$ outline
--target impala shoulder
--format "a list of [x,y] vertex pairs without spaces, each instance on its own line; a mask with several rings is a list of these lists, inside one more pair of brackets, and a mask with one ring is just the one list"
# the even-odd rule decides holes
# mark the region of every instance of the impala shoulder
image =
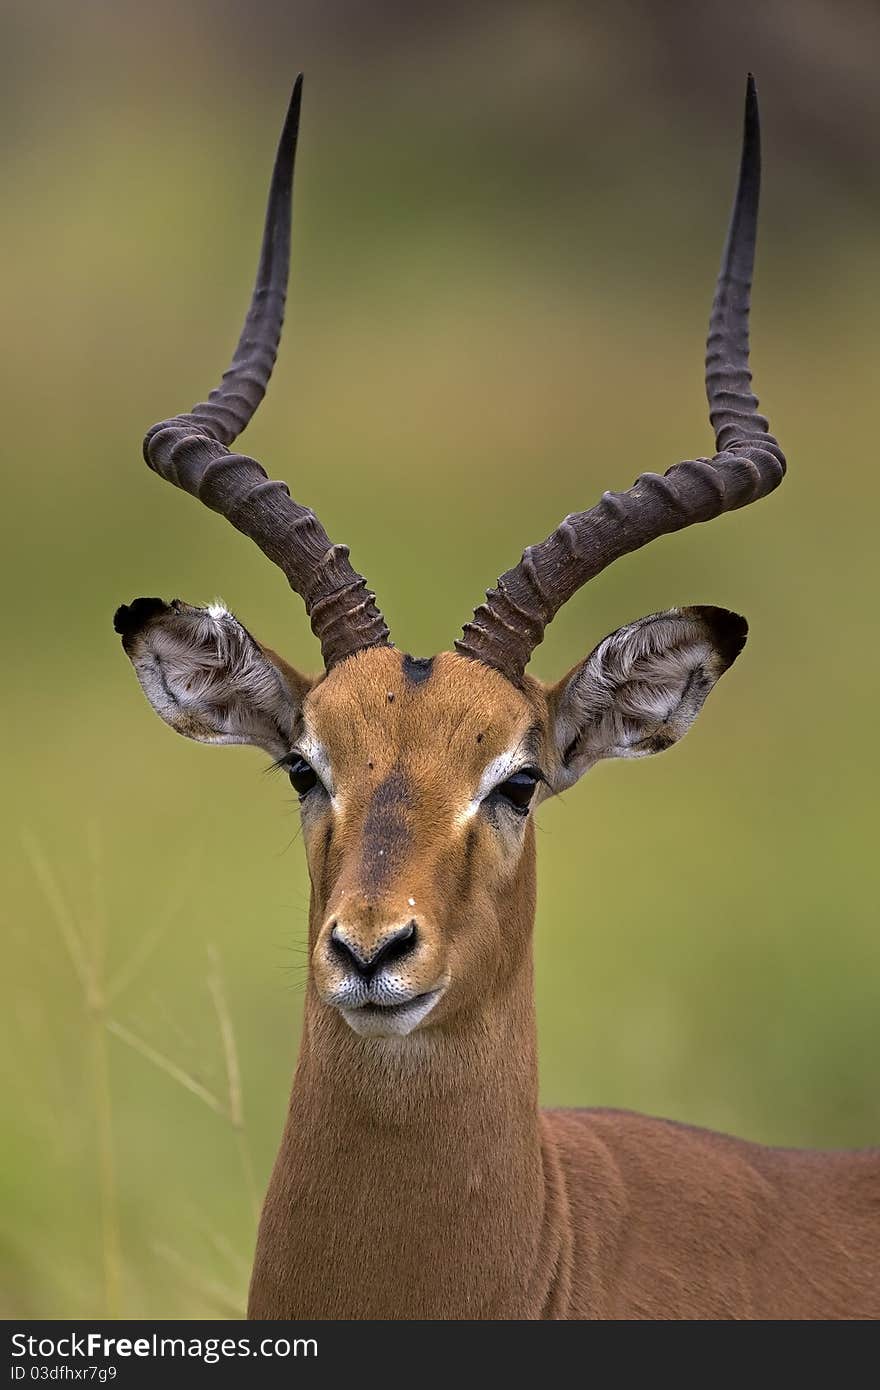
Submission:
[[783,1152],[697,1126],[623,1110],[586,1109],[554,1113],[558,1116],[570,1115],[571,1134],[590,1155],[604,1149],[632,1204],[636,1200],[650,1208],[684,1204],[708,1211],[730,1212],[758,1237],[761,1223],[777,1198],[776,1168],[781,1178],[783,1165],[775,1161],[774,1156]]

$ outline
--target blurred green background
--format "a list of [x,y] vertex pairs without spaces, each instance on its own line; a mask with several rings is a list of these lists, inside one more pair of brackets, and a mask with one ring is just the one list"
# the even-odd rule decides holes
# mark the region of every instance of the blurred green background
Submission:
[[139,594],[225,599],[261,637],[307,668],[318,658],[301,606],[253,545],[144,468],[139,445],[146,425],[199,399],[226,365],[251,285],[270,161],[293,73],[306,69],[288,328],[275,379],[246,445],[318,512],[375,585],[399,646],[419,654],[448,647],[485,586],[568,511],[710,445],[702,388],[702,341],[737,162],[744,72],[757,71],[765,124],[765,188],[754,323],[756,384],[790,460],[789,480],[762,505],[658,543],[606,572],[557,619],[531,669],[553,679],[617,624],[675,602],[737,607],[753,625],[747,650],[682,746],[649,762],[603,766],[539,816],[540,902],[536,941],[542,1088],[546,1103],[632,1107],[782,1145],[849,1146],[880,1141],[880,941],[876,916],[878,383],[880,199],[880,15],[875,4],[560,4],[242,3],[31,0],[6,7],[2,58],[7,406],[0,558],[4,603],[2,863],[2,1312],[34,1317],[226,1315],[242,1308],[258,1201],[279,1139],[300,1028],[308,887],[293,795],[252,750],[209,750],[177,738],[149,711],[110,626],[114,606]]

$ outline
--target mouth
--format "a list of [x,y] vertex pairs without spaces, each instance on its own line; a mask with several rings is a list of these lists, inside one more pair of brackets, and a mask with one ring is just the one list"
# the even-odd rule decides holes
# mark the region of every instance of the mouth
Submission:
[[360,1036],[405,1036],[421,1024],[434,1007],[443,993],[445,985],[415,996],[401,1003],[385,1005],[369,1002],[353,1007],[340,1007],[339,1011],[347,1024]]

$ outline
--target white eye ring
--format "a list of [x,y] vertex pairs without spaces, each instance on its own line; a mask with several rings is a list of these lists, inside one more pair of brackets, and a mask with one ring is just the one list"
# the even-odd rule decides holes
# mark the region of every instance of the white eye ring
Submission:
[[306,732],[287,756],[284,762],[291,765],[298,759],[306,763],[315,774],[327,795],[336,805],[336,791],[329,757],[325,748],[318,740]]
[[493,799],[504,803],[519,816],[528,816],[538,786],[544,779],[540,771],[532,767],[522,767],[501,782],[496,784],[488,794],[486,800]]

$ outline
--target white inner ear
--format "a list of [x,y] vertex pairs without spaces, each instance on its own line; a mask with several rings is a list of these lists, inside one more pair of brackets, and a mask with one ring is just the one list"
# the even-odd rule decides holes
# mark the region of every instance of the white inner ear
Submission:
[[218,602],[203,610],[182,605],[149,622],[133,641],[129,654],[145,694],[162,718],[183,735],[202,742],[258,745],[277,758],[287,753],[296,705],[283,674],[264,654],[247,630]]
[[572,675],[561,700],[555,731],[558,751],[563,762],[560,785],[569,785],[602,758],[647,756],[670,746],[685,734],[724,668],[705,623],[675,609],[626,626],[605,639]]

